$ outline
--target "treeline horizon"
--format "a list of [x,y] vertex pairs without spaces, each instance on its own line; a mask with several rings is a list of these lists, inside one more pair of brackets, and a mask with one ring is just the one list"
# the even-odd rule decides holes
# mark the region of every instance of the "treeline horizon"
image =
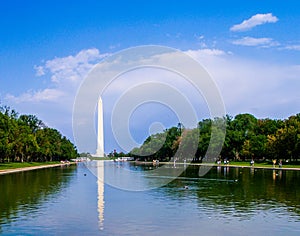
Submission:
[[[185,159],[195,162],[201,162],[206,158],[208,146],[213,149],[225,134],[225,139],[220,154],[213,160],[232,160],[236,161],[249,160],[263,161],[276,159],[290,162],[297,162],[300,157],[300,113],[293,115],[286,119],[269,119],[271,118],[259,119],[251,114],[246,113],[244,114],[239,114],[234,117],[227,115],[223,118],[208,119],[204,119],[199,122],[197,128],[191,129],[186,129],[179,123],[177,127],[172,127],[161,133],[150,135],[141,146],[133,149],[126,155],[132,156],[137,160],[144,160],[148,161],[152,160],[169,161],[176,155],[176,159]],[[196,146],[196,153],[188,153],[189,148]],[[212,128],[216,139],[211,141]],[[224,124],[226,128],[226,135],[225,133]],[[183,138],[187,141],[182,142]]]
[[59,132],[58,130],[48,127],[34,115],[20,115],[14,110],[6,106],[0,106],[0,162],[39,162],[54,161],[69,160],[78,156],[78,153],[74,144]]

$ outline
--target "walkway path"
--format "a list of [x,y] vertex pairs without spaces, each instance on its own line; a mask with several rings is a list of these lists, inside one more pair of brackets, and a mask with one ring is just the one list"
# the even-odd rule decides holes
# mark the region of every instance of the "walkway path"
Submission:
[[53,164],[37,166],[28,167],[18,168],[10,169],[0,170],[0,175],[6,174],[19,172],[26,171],[34,170],[38,169],[49,168],[63,166],[68,165],[65,163],[61,163],[63,164]]

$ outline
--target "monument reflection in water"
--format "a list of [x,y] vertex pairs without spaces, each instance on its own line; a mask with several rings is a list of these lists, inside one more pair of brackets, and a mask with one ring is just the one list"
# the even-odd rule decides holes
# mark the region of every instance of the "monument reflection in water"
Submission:
[[104,216],[104,203],[105,205],[104,196],[104,162],[102,161],[98,161],[97,164],[97,179],[98,197],[98,210],[99,228],[101,230],[103,230]]

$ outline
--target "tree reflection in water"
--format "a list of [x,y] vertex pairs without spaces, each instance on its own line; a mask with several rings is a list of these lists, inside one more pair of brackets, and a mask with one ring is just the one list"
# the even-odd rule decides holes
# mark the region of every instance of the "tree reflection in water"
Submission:
[[[300,179],[300,171],[285,170],[275,169],[277,170],[265,169],[244,168],[224,167],[218,166],[212,168],[204,177],[198,177],[198,172],[199,166],[195,165],[191,165],[185,170],[179,178],[169,183],[160,190],[164,192],[167,197],[174,198],[182,198],[197,199],[199,208],[204,208],[213,215],[217,212],[221,213],[222,217],[232,217],[248,218],[254,215],[256,211],[265,210],[269,210],[283,214],[288,210],[290,214],[295,214],[300,221],[300,187],[299,183]],[[177,191],[184,186],[189,186],[188,194],[184,191]]]
[[26,214],[29,214],[28,209],[34,210],[39,207],[40,203],[51,198],[55,199],[55,195],[61,191],[64,188],[68,186],[70,180],[70,176],[76,169],[75,164],[70,166],[64,166],[56,168],[50,168],[14,173],[10,174],[0,175],[0,233],[1,231],[1,224],[12,221],[16,218],[18,214],[22,214],[22,209],[26,209]]

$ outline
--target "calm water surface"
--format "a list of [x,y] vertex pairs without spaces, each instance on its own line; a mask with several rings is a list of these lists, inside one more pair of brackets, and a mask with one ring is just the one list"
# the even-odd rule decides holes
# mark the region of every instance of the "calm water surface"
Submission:
[[[131,163],[95,162],[88,163],[89,169],[83,164],[60,168],[52,168],[4,175],[0,175],[0,234],[7,235],[300,235],[300,171],[269,170],[242,168],[214,167],[205,176],[199,177],[199,166],[190,166],[176,179],[161,187],[143,191],[130,191],[122,190],[102,182],[94,174],[101,175],[99,167],[105,165],[103,178],[121,179],[117,183],[130,188],[135,179],[138,187],[145,185],[146,190],[160,181],[168,179],[168,175],[154,175],[150,172],[156,167]],[[169,165],[170,172],[178,171],[182,167]],[[188,189],[183,188],[188,185]]]

